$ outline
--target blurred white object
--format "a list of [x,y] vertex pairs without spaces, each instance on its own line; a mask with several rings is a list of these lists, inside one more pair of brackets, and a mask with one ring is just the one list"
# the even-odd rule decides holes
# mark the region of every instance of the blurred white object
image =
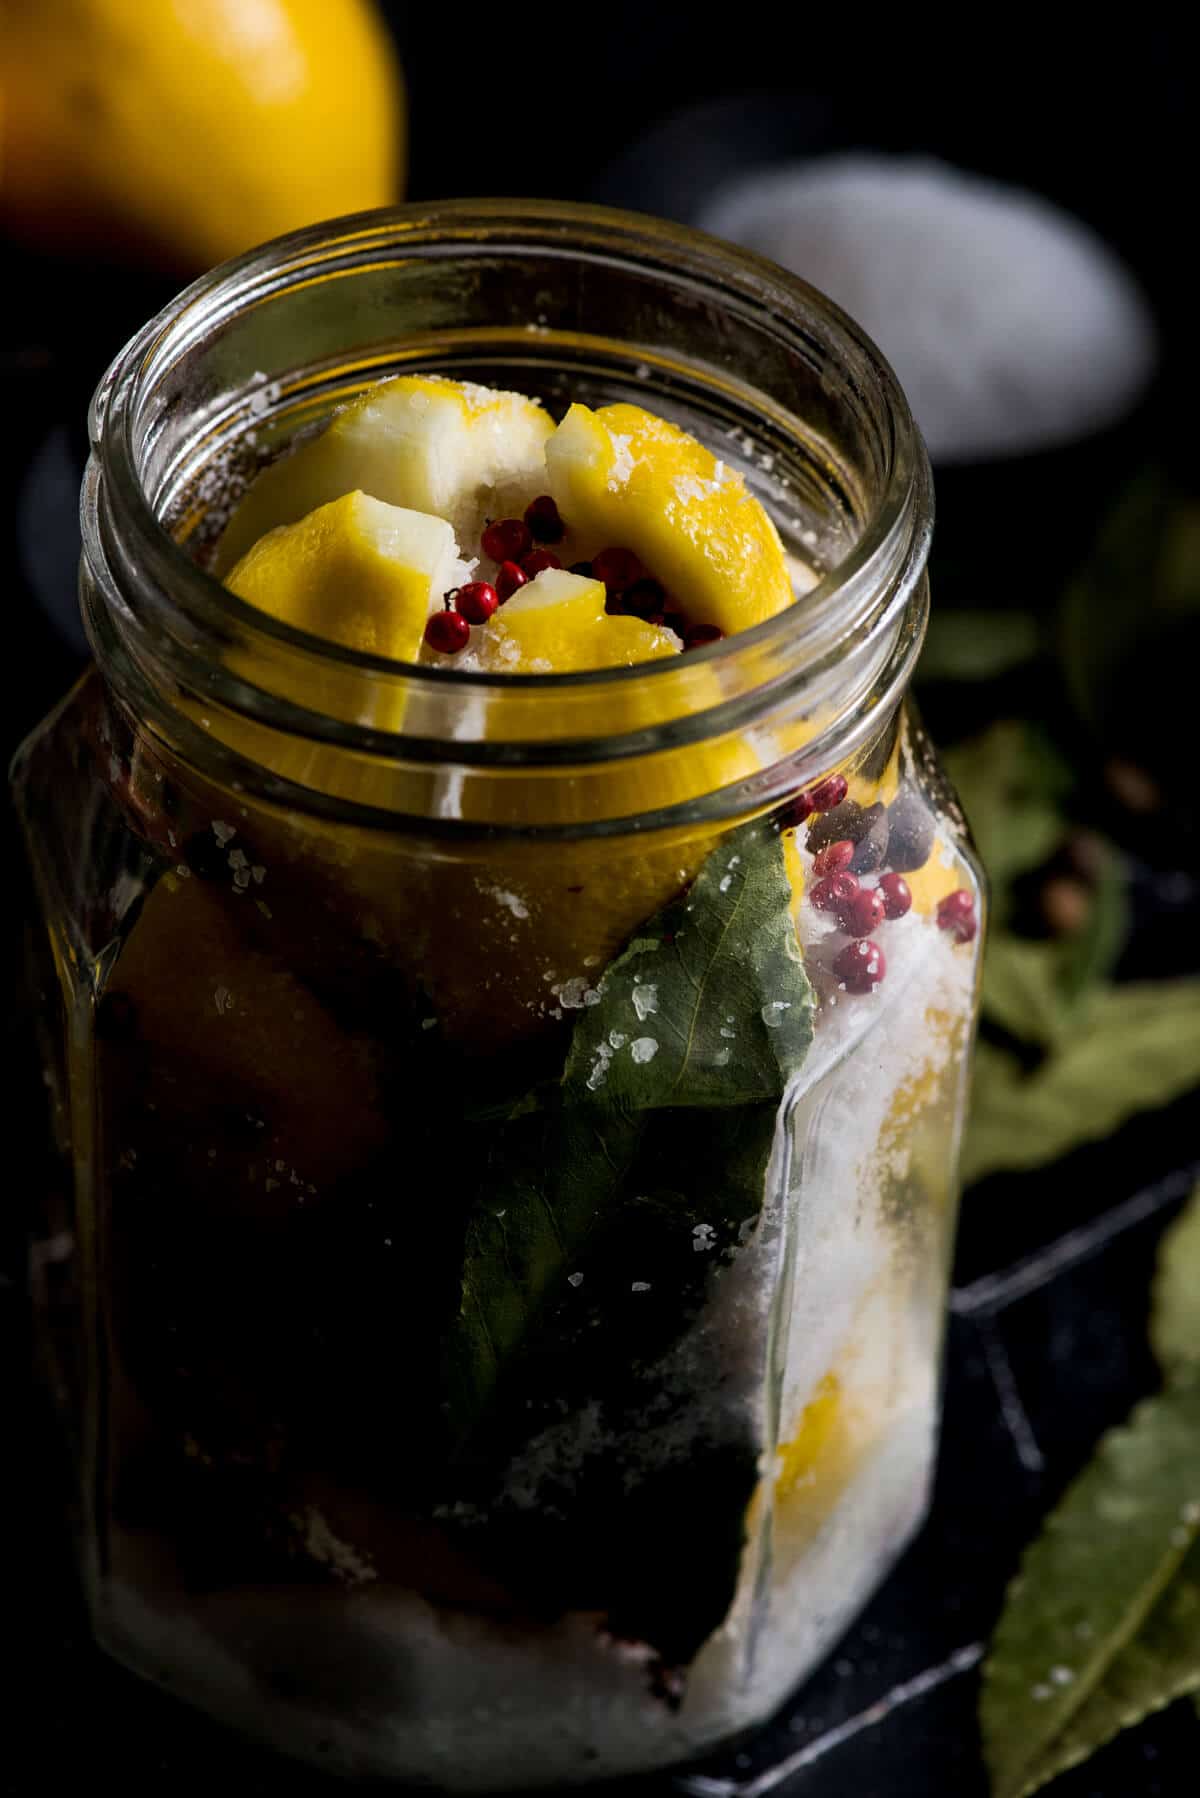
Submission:
[[1115,420],[1134,403],[1154,368],[1155,332],[1147,304],[1128,271],[1086,226],[1041,198],[966,174],[935,161],[855,155],[761,169],[719,190],[698,222],[707,230],[775,259],[833,298],[874,338],[894,366],[935,460],[959,461],[1008,455],[1073,440]]

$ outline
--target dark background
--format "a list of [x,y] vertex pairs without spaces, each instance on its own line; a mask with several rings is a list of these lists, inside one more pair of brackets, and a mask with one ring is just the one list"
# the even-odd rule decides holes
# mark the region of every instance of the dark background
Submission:
[[[388,6],[409,77],[411,198],[496,192],[591,199],[689,219],[720,176],[771,158],[858,147],[925,153],[1043,192],[1091,222],[1140,275],[1164,334],[1162,377],[1136,432],[1061,462],[1062,484],[1021,483],[1020,469],[958,471],[939,482],[939,546],[984,541],[1018,500],[1030,583],[1050,582],[1083,548],[1109,492],[1150,445],[1194,480],[1194,65],[1182,36],[1135,18],[1073,26],[1042,13],[950,13],[936,33],[914,31],[909,8],[879,19],[842,10],[606,5],[593,11]],[[840,1652],[759,1740],[711,1770],[736,1779],[816,1742],[890,1692],[986,1636],[1022,1543],[1097,1439],[1155,1379],[1145,1340],[1145,1293],[1157,1233],[1186,1188],[1179,1170],[1196,1153],[1195,1110],[1184,1102],[1041,1175],[988,1181],[967,1199],[950,1339],[948,1413],[934,1517],[918,1544]],[[14,1394],[0,1469],[0,1520],[12,1575],[4,1607],[12,1651],[0,1761],[0,1791],[21,1796],[91,1778],[120,1779],[128,1791],[278,1793],[317,1789],[310,1777],[272,1766],[101,1661],[88,1646],[55,1513],[52,1456],[37,1406],[25,1391],[17,1178],[0,1239],[0,1391]],[[155,277],[39,257],[0,245],[0,387],[7,405],[0,443],[0,541],[8,619],[3,720],[10,751],[81,665],[73,621],[74,512],[87,396],[111,354],[176,285]],[[785,1788],[797,1798],[978,1798],[984,1791],[974,1724],[975,1675],[967,1670],[813,1759]],[[1177,1705],[1053,1788],[1065,1798],[1179,1798],[1196,1790],[1200,1729],[1190,1708]],[[1110,1242],[1061,1251],[1061,1266],[1029,1295],[981,1306],[968,1296],[974,1280],[1031,1256],[1101,1213],[1117,1219]],[[935,730],[956,730],[952,701],[928,694]],[[1178,923],[1160,972],[1195,954]]]
[[[1194,235],[1194,65],[1185,33],[1138,21],[1136,30],[1083,32],[1048,11],[952,21],[935,31],[915,29],[907,10],[855,17],[767,7],[744,10],[608,3],[595,16],[536,6],[508,16],[475,7],[423,8],[384,2],[407,73],[410,129],[408,198],[503,193],[587,199],[691,221],[723,178],[771,160],[862,148],[932,156],[1042,193],[1088,221],[1133,268],[1151,301],[1166,348],[1152,422],[1156,451],[1194,468],[1193,409],[1199,365],[1191,268]],[[116,349],[180,285],[177,279],[36,256],[0,242],[0,362],[8,405],[0,470],[11,654],[4,661],[4,714],[15,742],[63,684],[56,639],[41,629],[27,601],[29,585],[75,629],[68,575],[75,547],[69,500],[82,453],[86,399]],[[1061,497],[1036,487],[1024,524],[1033,531],[1028,578],[1038,580],[1043,549],[1056,570],[1084,541],[1106,494],[1074,489],[1093,473],[1082,457],[1083,476],[1069,470],[1073,515],[1060,519]],[[941,505],[941,541],[973,519],[980,483],[968,483],[970,507]],[[39,479],[20,554],[17,526],[32,464]],[[71,453],[45,440],[57,426]],[[1099,472],[1104,482],[1120,477],[1109,461]]]

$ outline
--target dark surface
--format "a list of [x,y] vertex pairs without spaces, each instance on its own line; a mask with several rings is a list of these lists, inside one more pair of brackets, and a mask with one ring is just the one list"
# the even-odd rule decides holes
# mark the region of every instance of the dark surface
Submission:
[[[766,1730],[697,1769],[704,1780],[660,1778],[648,1790],[732,1798],[753,1780],[753,1794],[780,1788],[795,1798],[985,1798],[975,1719],[979,1655],[1018,1557],[1047,1506],[1088,1457],[1097,1437],[1157,1382],[1146,1340],[1146,1297],[1157,1241],[1196,1172],[1174,1165],[1192,1132],[1187,1106],[1181,1105],[1044,1175],[981,1187],[966,1203],[951,1310],[942,1447],[932,1517],[887,1584],[827,1662]],[[270,1795],[331,1789],[322,1778],[268,1759],[104,1660],[89,1643],[51,1490],[56,1451],[37,1401],[21,1393],[7,1465],[24,1473],[0,1488],[0,1518],[18,1584],[5,1610],[19,1652],[8,1670],[8,1715],[0,1790],[23,1798],[46,1785],[66,1787],[100,1769],[117,1770],[130,1797],[168,1789],[182,1798],[234,1781],[238,1793]],[[1055,1788],[1062,1798],[1183,1798],[1194,1793],[1200,1722],[1185,1702],[1131,1732]],[[15,1285],[0,1291],[0,1366],[20,1364],[25,1318]]]
[[[858,144],[925,150],[1046,191],[1091,219],[1138,268],[1165,329],[1178,442],[1190,439],[1188,385],[1195,367],[1171,182],[1182,144],[1191,65],[1168,36],[1099,32],[1089,48],[1044,16],[1034,41],[1016,27],[988,33],[986,82],[967,54],[947,82],[942,59],[963,49],[947,38],[937,59],[903,19],[847,49],[842,18],[788,24],[766,54],[765,28],[693,30],[680,8],[610,7],[584,61],[585,108],[573,122],[554,103],[560,15],[529,13],[514,51],[489,15],[486,40],[506,83],[491,111],[456,120],[444,77],[462,30],[485,30],[483,21],[393,5],[412,80],[413,193],[534,192],[597,198],[686,216],[720,172],[773,156]],[[772,1768],[794,1798],[971,1798],[985,1791],[975,1721],[977,1660],[1024,1542],[1104,1430],[1156,1383],[1146,1343],[1146,1292],[1156,1240],[1188,1184],[1181,1169],[1196,1152],[1195,1114],[1184,1102],[1045,1173],[986,1182],[966,1200],[948,1348],[947,1411],[931,1522],[845,1642],[768,1730],[703,1768],[716,1781],[745,1782]],[[88,1644],[58,1508],[52,1444],[28,1380],[18,1180],[0,1219],[0,1404],[6,1427],[0,1471],[0,1531],[7,1546],[5,1726],[0,1742],[0,1792],[18,1797],[118,1777],[127,1795],[328,1791],[320,1779],[263,1758],[106,1662]],[[88,390],[117,346],[172,291],[173,283],[49,265],[0,249],[8,315],[0,342],[0,545],[10,637],[3,665],[5,722],[10,748],[63,690],[80,660],[73,596],[74,512]],[[1066,1798],[1192,1798],[1200,1758],[1200,1724],[1189,1705],[1175,1705],[1053,1788]],[[971,541],[996,491],[984,470],[940,490],[946,540]],[[1058,542],[1063,520],[1050,515],[1043,526]]]

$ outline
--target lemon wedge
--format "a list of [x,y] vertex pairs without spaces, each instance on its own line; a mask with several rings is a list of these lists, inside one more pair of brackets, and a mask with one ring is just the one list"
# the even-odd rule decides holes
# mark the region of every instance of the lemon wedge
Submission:
[[438,377],[411,376],[377,383],[336,414],[326,429],[262,471],[228,523],[215,556],[214,570],[221,578],[262,535],[357,489],[381,501],[440,517],[465,545],[476,542],[485,516],[522,508],[544,484],[544,450],[554,424],[536,401],[525,396]]
[[609,615],[606,611],[606,589],[601,582],[558,569],[547,569],[519,590],[495,617],[484,637],[479,657],[481,665],[490,670],[516,673],[575,672],[614,666],[627,666],[680,653],[682,646],[675,633],[632,616]]
[[227,587],[250,604],[309,633],[352,648],[410,662],[417,660],[428,615],[463,575],[453,531],[443,519],[383,502],[356,490],[317,508],[296,522],[278,526],[261,537],[225,578]]
[[[177,871],[164,876],[148,895],[116,965],[108,991],[132,1001],[147,1054],[142,1103],[161,1101],[164,1114],[191,1113],[206,1141],[228,1121],[255,1107],[264,1119],[260,1140],[235,1154],[230,1163],[230,1204],[275,1210],[261,1183],[274,1158],[282,1158],[306,1182],[332,1181],[350,1171],[387,1139],[387,1115],[375,1076],[376,1054],[367,1038],[344,1031],[284,958],[255,943],[230,877],[223,892],[193,875],[183,879]],[[244,836],[233,831],[228,847],[235,860]],[[258,1184],[247,1191],[236,1182],[255,1180]],[[269,885],[278,869],[265,870]]]
[[715,625],[727,634],[749,627],[785,609],[794,597],[783,547],[772,521],[740,476],[682,429],[631,404],[614,404],[595,411],[575,403],[544,447],[549,488],[576,541],[593,554],[606,545],[631,548],[694,622]]

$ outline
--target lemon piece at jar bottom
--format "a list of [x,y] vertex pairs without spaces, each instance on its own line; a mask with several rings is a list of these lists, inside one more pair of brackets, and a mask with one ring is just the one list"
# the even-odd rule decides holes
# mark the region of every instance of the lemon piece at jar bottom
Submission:
[[818,1464],[828,1453],[838,1431],[844,1428],[842,1389],[837,1375],[830,1370],[820,1380],[813,1397],[805,1407],[795,1434],[779,1451],[775,1490],[777,1503],[786,1503],[801,1484],[814,1482]]
[[[257,1107],[263,1118],[262,1136],[240,1154],[246,1177],[257,1184],[254,1201],[268,1211],[293,1203],[290,1176],[319,1184],[352,1170],[387,1139],[386,1120],[377,1099],[369,1044],[341,1029],[292,970],[247,941],[233,907],[250,904],[249,896],[223,899],[198,878],[168,874],[149,893],[115,964],[106,992],[125,1001],[145,1069],[139,1109],[152,1097],[161,1119],[188,1118],[198,1133],[221,1132],[221,1118],[243,1118]],[[286,1170],[272,1170],[268,1157],[282,1161]],[[231,1187],[230,1204],[240,1202]]]
[[925,1109],[940,1093],[945,1080],[947,1067],[953,1067],[956,1060],[955,1049],[966,1028],[964,1017],[942,1008],[930,1006],[925,1009],[921,1028],[927,1035],[929,1050],[927,1057],[916,1070],[897,1086],[880,1132],[880,1150],[886,1156],[894,1152]]

